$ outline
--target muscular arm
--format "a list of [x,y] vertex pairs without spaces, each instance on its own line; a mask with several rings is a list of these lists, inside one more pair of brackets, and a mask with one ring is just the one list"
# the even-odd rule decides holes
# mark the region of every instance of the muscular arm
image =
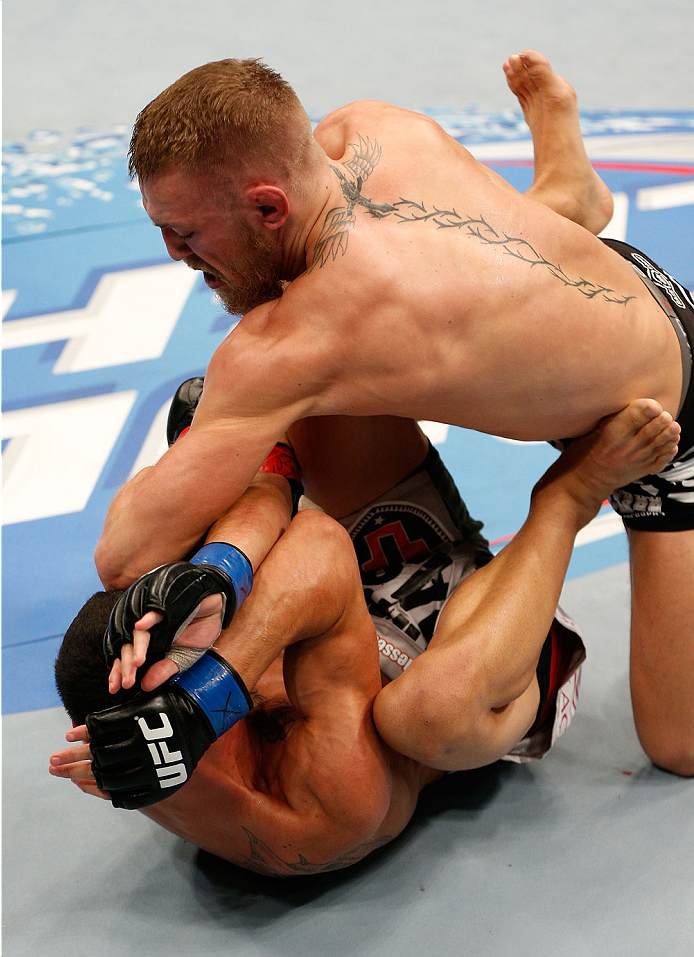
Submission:
[[140,472],[116,495],[108,511],[103,531],[95,553],[96,568],[106,588],[127,586],[144,573],[162,563],[181,558],[193,548],[208,529],[245,491],[270,450],[292,422],[304,415],[309,403],[296,375],[296,362],[289,368],[280,360],[267,358],[273,344],[255,343],[247,333],[234,339],[232,334],[215,353],[207,372],[204,392],[190,430],[153,466]]
[[[253,592],[216,647],[252,687],[283,647],[287,721],[267,738],[253,715],[230,732],[205,755],[191,780],[174,797],[148,809],[150,817],[200,846],[251,869],[278,876],[320,872],[350,865],[401,831],[411,816],[420,788],[435,776],[398,757],[393,766],[376,736],[371,718],[371,702],[381,686],[375,634],[364,603],[352,545],[343,529],[323,515],[311,509],[298,515],[261,567]],[[267,702],[268,720],[272,717],[272,702]],[[245,774],[245,787],[237,780]]]

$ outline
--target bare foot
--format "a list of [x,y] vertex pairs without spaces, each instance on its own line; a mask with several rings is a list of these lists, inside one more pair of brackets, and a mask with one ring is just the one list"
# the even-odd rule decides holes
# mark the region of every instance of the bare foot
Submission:
[[536,487],[537,494],[544,489],[568,493],[579,506],[579,524],[585,524],[596,514],[604,500],[616,489],[644,476],[661,471],[676,455],[681,428],[657,401],[650,399],[640,399],[632,402],[623,410],[603,419],[593,431],[572,443],[545,474]]
[[596,234],[606,226],[612,216],[613,202],[610,191],[590,164],[581,135],[575,90],[569,83],[554,72],[546,58],[531,49],[512,56],[503,65],[509,87],[518,99],[533,137],[535,168],[534,182],[526,194]]

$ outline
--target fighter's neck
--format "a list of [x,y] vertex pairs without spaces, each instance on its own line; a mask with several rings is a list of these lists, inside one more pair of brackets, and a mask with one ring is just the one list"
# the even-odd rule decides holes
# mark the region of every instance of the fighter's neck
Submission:
[[301,196],[296,198],[292,213],[285,229],[283,240],[285,278],[291,281],[312,265],[316,243],[326,224],[326,220],[331,211],[344,204],[344,200],[339,183],[326,158],[326,163],[319,168]]

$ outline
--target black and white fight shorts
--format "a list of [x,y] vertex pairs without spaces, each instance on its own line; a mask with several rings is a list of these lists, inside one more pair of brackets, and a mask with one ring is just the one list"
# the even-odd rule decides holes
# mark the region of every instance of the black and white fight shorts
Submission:
[[677,420],[681,426],[680,446],[676,458],[658,474],[646,476],[615,491],[610,498],[610,502],[628,528],[653,531],[680,531],[694,528],[694,377],[692,373],[692,356],[694,349],[694,300],[688,290],[641,252],[623,242],[603,238],[604,243],[612,248],[630,263],[670,320],[678,336],[682,357],[683,379],[682,398]]
[[[459,583],[493,558],[481,531],[482,523],[472,519],[451,477],[433,446],[420,467],[378,500],[340,520],[350,533],[357,554],[367,604],[378,635],[381,673],[395,680],[429,644],[441,611]],[[538,664],[537,675],[542,699],[533,728],[505,758],[519,762],[541,758],[567,728],[575,712],[585,651],[577,626],[558,608]]]

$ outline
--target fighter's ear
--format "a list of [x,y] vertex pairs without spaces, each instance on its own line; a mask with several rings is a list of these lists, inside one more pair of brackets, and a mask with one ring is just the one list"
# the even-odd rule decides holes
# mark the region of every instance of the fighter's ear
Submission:
[[262,225],[270,229],[278,229],[285,224],[289,214],[289,201],[283,190],[278,187],[264,184],[247,187],[246,196],[251,205],[259,212],[262,218]]

